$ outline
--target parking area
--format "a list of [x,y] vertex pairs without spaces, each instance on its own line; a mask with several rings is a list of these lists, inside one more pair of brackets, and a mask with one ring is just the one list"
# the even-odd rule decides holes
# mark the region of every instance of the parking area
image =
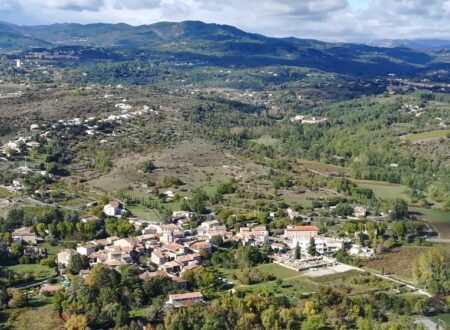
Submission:
[[302,272],[301,273],[309,277],[317,277],[334,274],[338,273],[342,273],[350,270],[357,269],[357,268],[350,266],[342,264],[336,264],[336,265],[317,268],[313,268],[306,270]]

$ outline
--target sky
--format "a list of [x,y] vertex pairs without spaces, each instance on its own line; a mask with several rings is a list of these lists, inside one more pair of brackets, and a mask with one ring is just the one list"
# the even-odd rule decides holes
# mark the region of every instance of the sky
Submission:
[[210,23],[230,24],[249,32],[259,33],[270,36],[310,38],[328,41],[364,41],[384,39],[414,39],[425,38],[450,39],[450,0],[0,0],[0,20],[21,25],[29,25],[59,23],[127,23],[133,25],[149,24],[164,21],[199,20]]

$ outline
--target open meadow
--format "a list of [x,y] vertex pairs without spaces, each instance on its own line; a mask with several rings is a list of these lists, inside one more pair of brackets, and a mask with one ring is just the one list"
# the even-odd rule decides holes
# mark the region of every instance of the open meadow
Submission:
[[418,217],[423,219],[431,224],[437,229],[439,233],[439,237],[443,239],[450,239],[450,211],[446,211],[434,209],[417,208],[411,207],[410,211]]

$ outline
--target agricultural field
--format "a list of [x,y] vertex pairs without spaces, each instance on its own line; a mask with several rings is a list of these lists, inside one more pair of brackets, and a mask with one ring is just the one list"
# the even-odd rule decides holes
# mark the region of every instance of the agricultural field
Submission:
[[348,169],[338,166],[330,164],[326,164],[318,162],[302,159],[298,159],[296,163],[302,167],[314,173],[321,174],[319,175],[334,176],[342,176],[348,174]]
[[412,279],[412,270],[411,261],[417,258],[417,256],[428,249],[427,247],[418,247],[402,246],[404,247],[397,248],[389,252],[384,253],[381,255],[373,258],[360,261],[360,265],[364,268],[370,269],[379,272],[383,272],[386,274],[391,274],[401,279],[410,280]]
[[429,141],[442,138],[446,138],[450,133],[450,130],[436,130],[434,131],[426,132],[415,134],[408,135],[403,137],[404,140],[409,141],[415,143],[425,141]]
[[431,224],[437,229],[439,233],[439,237],[445,239],[450,239],[450,211],[446,211],[434,209],[415,208],[413,207],[409,210],[420,218],[424,219]]
[[383,199],[390,201],[399,198],[403,199],[410,203],[411,199],[407,192],[410,190],[405,186],[386,182],[363,180],[352,180],[361,187],[364,188],[372,189],[377,197]]

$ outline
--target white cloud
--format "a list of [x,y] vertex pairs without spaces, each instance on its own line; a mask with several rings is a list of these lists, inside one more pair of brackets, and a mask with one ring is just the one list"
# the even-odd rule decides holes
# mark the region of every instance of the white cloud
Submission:
[[124,8],[133,10],[138,9],[150,9],[159,8],[161,5],[161,0],[116,0],[114,4],[114,8],[119,9],[124,9]]
[[69,11],[84,11],[82,10],[91,11],[99,11],[104,5],[104,0],[43,0],[45,1],[39,0],[28,0],[26,1],[20,1],[25,5],[31,5],[40,6],[46,9],[57,9]]
[[[42,24],[58,22],[79,22],[83,23],[104,22],[112,23],[123,22],[135,25],[153,23],[163,20],[169,21],[196,20],[234,25],[248,31],[274,36],[292,36],[330,40],[356,40],[394,38],[412,38],[427,37],[450,38],[450,32],[447,28],[450,24],[450,0],[291,0],[81,0],[0,0],[1,19],[20,24]],[[365,3],[355,8],[355,3]]]

